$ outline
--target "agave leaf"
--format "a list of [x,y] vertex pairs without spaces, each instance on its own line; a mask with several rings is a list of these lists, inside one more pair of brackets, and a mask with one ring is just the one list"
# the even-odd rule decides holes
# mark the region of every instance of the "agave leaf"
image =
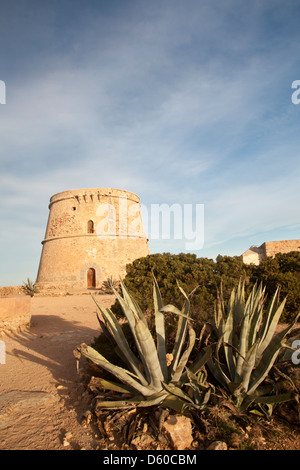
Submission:
[[223,338],[221,337],[218,341],[215,352],[215,360],[214,360],[210,357],[208,358],[207,363],[208,366],[211,372],[215,377],[223,386],[227,387],[231,384],[231,380],[223,369],[220,363],[219,358],[219,350],[223,342]]
[[112,408],[110,409],[125,408],[146,407],[158,405],[162,403],[168,395],[167,391],[163,390],[157,393],[154,392],[151,396],[147,397],[140,394],[133,396],[129,399],[120,400],[116,401],[97,401],[97,408]]
[[[208,359],[212,357],[213,350],[212,346],[207,346],[203,348],[202,349],[193,363],[189,368],[190,371],[195,374],[207,363]],[[184,374],[182,378],[185,378]]]
[[164,381],[168,381],[168,371],[166,355],[165,327],[165,318],[163,313],[161,310],[163,307],[163,303],[160,290],[153,272],[152,271],[153,279],[153,290],[154,306],[155,322],[157,342],[157,350],[163,376]]
[[247,354],[248,345],[249,323],[249,319],[250,313],[249,308],[249,304],[251,300],[249,296],[245,308],[245,312],[244,316],[242,320],[240,335],[240,343],[238,349],[239,353],[237,359],[235,375],[234,383],[239,383],[241,379],[241,373],[246,354]]
[[132,311],[136,314],[135,315],[147,325],[147,322],[145,317],[141,309],[136,301],[129,293],[123,281],[121,279],[120,284],[124,300]]
[[192,388],[194,396],[194,400],[197,405],[199,405],[200,404],[202,399],[198,382],[198,378],[197,378],[196,374],[192,373],[190,370],[186,369],[187,376],[189,383],[188,385]]
[[193,295],[195,292],[199,287],[199,285],[196,286],[189,295],[187,295],[183,288],[180,286],[178,280],[176,282],[179,289],[185,298],[185,299],[189,301],[189,300]]
[[173,357],[173,361],[169,367],[169,371],[170,377],[173,377],[174,372],[177,367],[181,353],[182,348],[186,337],[187,331],[188,320],[190,317],[190,303],[188,298],[184,291],[180,288],[184,295],[186,299],[184,305],[184,312],[179,314],[179,310],[175,308],[173,311],[179,315],[176,336],[175,341],[172,353]]
[[191,365],[187,368],[186,368],[181,377],[178,384],[182,385],[187,382],[188,378],[188,373],[194,374],[195,375],[199,372],[212,356],[213,350],[212,346],[207,346],[203,348],[202,349],[198,355]]
[[273,316],[277,309],[279,302],[279,287],[278,287],[269,305],[263,320],[263,322],[260,333],[261,341],[262,342],[264,341],[269,329],[269,326]]
[[189,344],[182,356],[175,371],[174,372],[171,382],[176,384],[179,380],[185,367],[187,362],[195,343],[196,337],[196,335],[194,329],[189,325],[188,324],[189,330]]
[[[240,411],[245,411],[251,404],[256,403],[260,405],[269,405],[270,408],[268,413],[267,414],[270,416],[272,412],[273,406],[278,403],[281,403],[289,401],[293,399],[293,395],[288,392],[280,394],[276,395],[258,396],[253,395],[249,396],[246,396],[240,408]],[[254,414],[258,414],[259,416],[263,415],[257,410],[250,410],[250,412]],[[261,410],[262,408],[264,415],[265,413],[265,412],[262,407]]]
[[194,395],[194,400],[196,405],[201,406],[205,405],[209,400],[211,392],[211,390],[209,386],[208,385],[204,385],[205,383],[206,378],[203,373],[203,377],[199,377],[195,374],[189,370],[187,369],[186,371],[188,376],[189,384],[193,391]]
[[[236,296],[236,289],[233,289],[231,292],[230,297],[228,302],[227,313],[227,317],[233,309],[234,307]],[[224,305],[224,303],[224,301],[222,297],[222,301]],[[224,306],[224,310],[225,310],[225,306]],[[220,303],[220,300],[219,301]]]
[[179,316],[178,321],[176,335],[172,353],[173,360],[169,367],[169,372],[170,376],[174,376],[173,375],[178,363],[180,355],[186,335],[187,329],[187,320],[189,319],[188,310],[189,303],[186,300],[184,314],[178,308],[174,306],[169,304],[161,308],[161,312],[169,312],[174,313]]
[[102,332],[106,338],[110,343],[113,349],[116,345],[116,343],[114,339],[110,330],[105,321],[105,319],[101,319],[97,311],[96,314],[96,315]]
[[[136,324],[136,320],[140,318],[139,315],[138,309],[132,310],[128,304],[113,286],[111,286],[112,289],[120,304],[127,319],[133,335],[138,351],[139,351],[140,357],[144,367],[146,377],[149,383],[151,379],[150,375],[145,358],[142,351],[140,342],[135,329]],[[146,326],[145,322],[142,320],[145,325]]]
[[160,396],[154,397],[154,396],[149,399],[139,402],[133,402],[135,403],[137,407],[146,407],[158,405],[162,403],[168,395],[166,394],[161,394]]
[[255,300],[253,308],[253,312],[251,316],[249,329],[248,348],[250,348],[256,341],[257,334],[261,326],[263,315],[263,308],[265,301],[265,289],[266,288],[262,289],[262,285],[261,283],[256,293]]
[[131,308],[125,300],[112,285],[112,289],[121,306],[124,313],[127,319],[131,329],[133,333],[134,334],[136,319],[136,318],[140,318],[139,317],[136,310],[132,310]]
[[189,315],[184,313],[181,311],[176,307],[174,305],[169,304],[165,306],[164,306],[159,310],[162,312],[167,312],[174,313],[180,317],[187,319],[190,319]]
[[239,283],[237,289],[235,293],[233,305],[234,311],[234,323],[233,327],[235,332],[240,324],[243,318],[245,306],[245,282],[239,281]]
[[160,290],[155,276],[154,275],[153,271],[152,270],[153,284],[153,294],[155,311],[159,311],[161,310],[163,306],[163,302]]
[[112,401],[114,400],[109,401],[108,399],[108,401],[102,400],[104,401],[98,400],[97,403],[97,409],[123,409],[127,409],[134,408],[137,406],[132,401],[120,400]]
[[293,399],[293,395],[291,393],[287,392],[288,393],[277,394],[279,395],[262,396],[254,397],[254,401],[257,403],[266,404],[273,404],[285,402],[289,401]]
[[283,330],[275,336],[273,337],[268,346],[264,351],[261,357],[260,361],[252,375],[249,387],[248,393],[249,395],[253,394],[258,386],[264,379],[273,365],[279,353],[283,343],[285,336],[290,332],[294,325],[297,321],[300,315],[300,312],[291,323]]
[[222,336],[222,335],[224,331],[224,326],[225,322],[224,317],[223,317],[221,312],[220,305],[217,303],[214,307],[214,325],[218,336]]
[[109,390],[124,394],[132,394],[133,389],[130,387],[123,384],[116,383],[102,378],[99,378],[97,382],[97,386],[99,386],[106,390]]
[[150,375],[150,386],[158,391],[162,389],[162,385],[161,384],[163,380],[163,376],[155,345],[153,338],[148,328],[141,320],[137,320],[135,330],[136,334],[138,338],[142,353]]
[[258,340],[248,351],[242,366],[241,372],[242,386],[247,393],[249,383],[253,369],[254,369],[256,358],[256,354],[258,346]]
[[211,393],[211,388],[208,388],[204,395],[201,405],[201,407],[202,407],[208,403],[210,399]]
[[260,343],[257,354],[259,358],[263,352],[268,345],[270,341],[273,336],[281,315],[284,309],[286,301],[286,297],[282,302],[276,310],[275,305],[274,306],[271,310],[269,315],[269,319],[267,331],[265,331],[264,336]]
[[142,385],[136,380],[132,376],[128,371],[111,363],[106,359],[98,352],[93,348],[83,343],[77,347],[77,351],[84,355],[87,358],[104,369],[111,373],[122,382],[128,385],[139,392],[145,396],[149,396],[153,394],[154,390],[151,386],[146,386]]
[[179,398],[179,397],[172,394],[168,394],[164,400],[163,399],[162,406],[174,410],[175,412],[179,414],[183,414],[187,406],[187,402],[184,400]]
[[138,376],[140,380],[143,385],[147,385],[147,380],[143,375],[140,370],[140,363],[139,361],[131,350],[129,346],[126,338],[121,327],[118,322],[115,316],[111,310],[103,308],[100,304],[97,303],[96,299],[92,296],[95,302],[108,324],[110,328],[111,333],[115,341],[124,355],[128,363],[132,369],[134,373]]
[[190,402],[188,403],[193,403],[193,400],[186,394],[185,394],[181,388],[175,386],[174,384],[170,383],[169,384],[163,383],[163,386],[166,391],[170,393],[168,394],[174,395],[185,401]]
[[252,409],[254,410],[250,410],[249,413],[256,415],[260,417],[262,417],[266,414],[265,413],[258,411],[260,410]]
[[[230,345],[233,341],[234,327],[234,315],[233,304],[229,310],[229,312],[227,318],[225,322],[224,329],[223,333],[224,343],[229,343]],[[232,348],[226,346],[224,348],[226,360],[231,379],[234,380],[235,375],[236,363],[235,357],[234,357]]]
[[162,392],[159,394],[154,393],[148,400],[142,395],[138,395],[134,396],[130,399],[126,400],[127,399],[114,401],[113,400],[109,401],[97,401],[97,408],[112,409],[128,409],[140,407],[145,407],[154,406],[162,403],[167,396],[167,392]]

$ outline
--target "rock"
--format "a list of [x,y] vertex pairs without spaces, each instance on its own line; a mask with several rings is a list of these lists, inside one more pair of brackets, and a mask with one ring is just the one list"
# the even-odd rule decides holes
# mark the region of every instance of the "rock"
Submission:
[[87,425],[90,423],[93,417],[92,412],[90,410],[86,410],[83,414],[81,419],[81,423]]
[[66,447],[70,445],[69,439],[70,440],[72,438],[72,434],[69,430],[68,432],[66,432],[63,438],[63,439],[62,443],[64,447]]
[[[239,433],[232,433],[231,437],[230,438],[230,446],[234,448],[239,448],[241,443],[242,437]],[[244,434],[244,439],[246,436],[246,434]]]
[[190,447],[193,441],[192,430],[192,423],[189,418],[182,415],[170,415],[166,420],[163,425],[163,429],[168,436],[175,450],[184,450]]
[[53,394],[42,391],[10,391],[0,395],[0,416],[9,414],[16,410],[32,408],[38,408],[44,406],[52,406],[54,402],[58,402],[58,398]]
[[208,450],[227,450],[227,444],[225,442],[221,441],[215,441],[211,443],[207,449]]
[[133,445],[137,450],[145,447],[152,444],[153,442],[153,438],[148,434],[143,434],[141,435],[136,437],[131,441],[131,445]]

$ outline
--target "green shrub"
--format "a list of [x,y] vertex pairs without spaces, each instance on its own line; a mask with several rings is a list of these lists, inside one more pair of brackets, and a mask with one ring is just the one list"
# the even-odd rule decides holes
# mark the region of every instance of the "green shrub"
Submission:
[[250,271],[251,281],[253,283],[257,280],[261,281],[266,287],[266,291],[271,298],[275,293],[278,286],[282,296],[287,297],[285,309],[284,313],[281,319],[282,322],[290,322],[298,311],[300,310],[300,252],[291,252],[284,254],[278,254],[273,258],[268,257],[261,262],[259,266],[252,266]]
[[[174,304],[180,310],[182,306],[182,297],[177,288],[177,280],[185,291],[190,292],[198,285],[199,289],[194,293],[191,306],[193,317],[202,322],[213,317],[213,307],[219,285],[222,280],[225,299],[228,298],[232,289],[237,283],[240,278],[246,278],[247,272],[241,258],[237,257],[218,256],[216,261],[206,258],[199,258],[194,254],[182,254],[175,255],[169,253],[155,254],[135,260],[132,264],[127,265],[127,271],[124,283],[143,310],[149,312],[153,309],[152,300],[152,283],[151,272],[154,271],[164,299],[168,303]],[[122,314],[119,303],[117,301],[111,309],[119,318]]]
[[[287,297],[285,309],[280,321],[289,323],[300,309],[300,252],[292,252],[285,254],[278,254],[273,258],[266,258],[259,266],[243,264],[242,257],[217,256],[216,260],[205,258],[199,258],[194,254],[180,254],[176,255],[168,253],[150,255],[136,260],[127,266],[124,283],[144,311],[151,312],[153,308],[152,303],[152,285],[151,272],[153,268],[164,299],[169,303],[173,303],[178,308],[182,308],[182,299],[176,287],[177,279],[186,292],[192,291],[196,286],[200,287],[194,294],[191,307],[193,316],[200,322],[206,321],[213,318],[214,303],[217,296],[217,292],[221,282],[223,287],[223,294],[225,301],[229,299],[232,290],[238,283],[240,278],[245,281],[245,291],[248,296],[255,284],[262,282],[269,297],[273,297],[278,286],[282,296]],[[117,301],[112,307],[112,310],[118,318],[122,315],[122,309]]]

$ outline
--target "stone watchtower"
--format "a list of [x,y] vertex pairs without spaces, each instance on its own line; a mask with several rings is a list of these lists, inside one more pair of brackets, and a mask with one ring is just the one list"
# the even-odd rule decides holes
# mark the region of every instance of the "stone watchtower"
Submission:
[[71,190],[58,193],[51,197],[49,207],[49,215],[45,238],[42,242],[43,246],[36,283],[39,288],[63,291],[76,291],[91,288],[100,288],[103,282],[110,276],[117,280],[125,276],[126,270],[126,264],[149,254],[148,241],[145,234],[141,217],[139,197],[131,192],[117,189],[105,188],[85,189]]

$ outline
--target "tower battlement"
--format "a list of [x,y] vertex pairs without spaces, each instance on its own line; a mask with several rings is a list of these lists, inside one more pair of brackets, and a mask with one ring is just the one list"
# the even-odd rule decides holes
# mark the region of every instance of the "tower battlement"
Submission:
[[139,197],[135,194],[131,192],[119,189],[109,188],[95,188],[93,189],[85,189],[69,190],[58,193],[54,195],[50,198],[49,209],[53,204],[58,202],[62,200],[71,199],[75,199],[79,204],[82,202],[100,202],[104,198],[110,197],[123,198],[139,203],[140,201]]

